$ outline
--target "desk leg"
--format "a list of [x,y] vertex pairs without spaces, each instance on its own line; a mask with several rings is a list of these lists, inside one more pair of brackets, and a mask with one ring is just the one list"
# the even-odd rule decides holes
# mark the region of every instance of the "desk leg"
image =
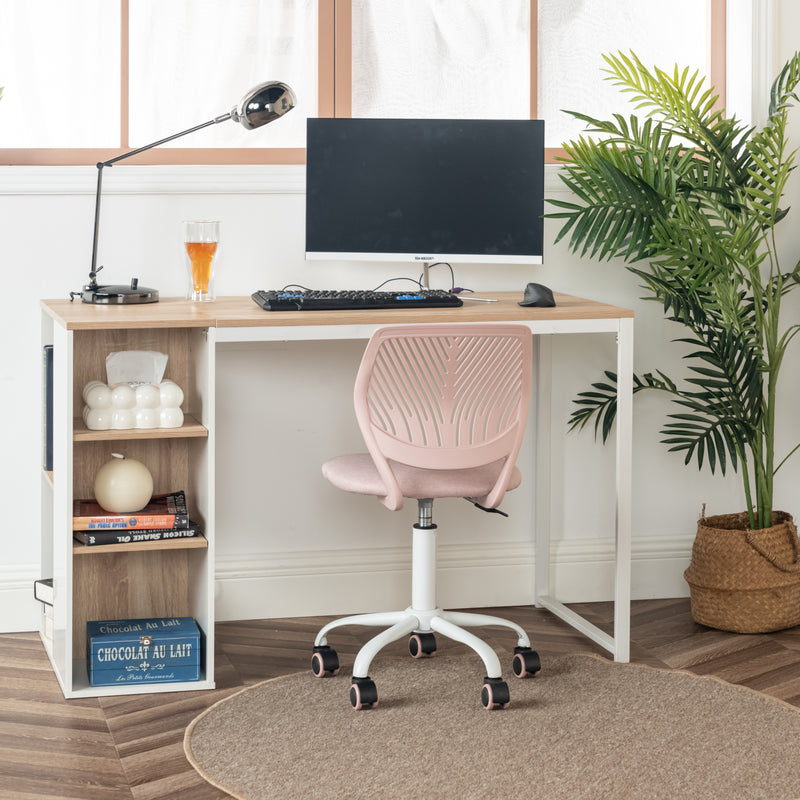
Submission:
[[614,661],[629,662],[630,648],[631,557],[632,466],[633,318],[620,320],[617,342],[617,407],[616,430],[616,558],[614,624]]
[[551,519],[551,436],[552,420],[551,416],[552,396],[552,336],[547,334],[534,336],[534,350],[536,362],[536,380],[535,409],[536,431],[535,443],[534,534],[534,594],[536,607],[542,607],[539,598],[550,595],[550,541]]
[[617,329],[617,389],[616,454],[614,632],[610,635],[553,597],[550,590],[551,464],[551,374],[552,370],[551,339],[546,335],[537,335],[538,376],[536,417],[537,429],[535,536],[535,605],[548,610],[609,651],[617,662],[628,662],[630,657],[631,545],[632,417],[633,359],[633,319],[622,318]]

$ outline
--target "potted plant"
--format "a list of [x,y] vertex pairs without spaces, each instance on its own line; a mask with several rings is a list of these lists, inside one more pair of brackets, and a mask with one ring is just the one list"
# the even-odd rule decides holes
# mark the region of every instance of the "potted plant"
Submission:
[[[549,200],[559,210],[547,215],[563,221],[556,242],[568,235],[570,250],[602,260],[621,260],[640,280],[648,298],[662,304],[666,317],[682,326],[688,373],[679,383],[659,369],[634,376],[634,393],[655,390],[670,395],[674,407],[661,431],[662,441],[689,462],[725,473],[728,467],[741,475],[745,512],[700,519],[691,564],[685,575],[690,585],[694,620],[714,627],[745,632],[775,630],[800,624],[800,563],[796,530],[789,514],[773,510],[774,475],[798,446],[776,453],[775,426],[778,377],[788,348],[800,325],[780,325],[781,302],[800,280],[800,262],[788,272],[781,267],[774,228],[787,214],[780,201],[796,160],[787,140],[787,117],[800,77],[800,52],[787,62],[772,85],[768,122],[760,130],[725,117],[714,92],[697,72],[648,69],[635,54],[605,55],[607,77],[633,100],[637,113],[604,121],[578,112],[567,112],[587,124],[587,135],[566,144],[561,177],[575,200]],[[616,415],[615,374],[607,371],[606,378],[578,396],[570,427],[583,428],[591,419],[605,441]]]

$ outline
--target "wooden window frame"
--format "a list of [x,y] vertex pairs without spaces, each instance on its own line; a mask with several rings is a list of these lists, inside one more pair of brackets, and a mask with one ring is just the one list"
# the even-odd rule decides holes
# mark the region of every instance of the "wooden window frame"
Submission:
[[[318,0],[318,82],[317,115],[321,117],[350,117],[352,113],[352,0]],[[0,164],[49,166],[62,165],[84,165],[108,160],[131,150],[128,139],[129,75],[129,33],[128,22],[129,0],[119,0],[121,15],[120,75],[121,79],[120,119],[121,142],[119,148],[71,148],[0,149]],[[182,148],[155,148],[133,157],[125,163],[173,165],[179,164],[208,165],[281,164],[304,164],[305,148]],[[726,47],[726,0],[708,0],[710,61],[707,71],[711,83],[719,93],[721,107],[725,104]],[[538,101],[538,43],[537,26],[532,23],[530,34],[531,71],[530,80],[530,97],[531,119],[536,118]],[[560,148],[546,148],[545,162],[554,165],[565,152]],[[538,20],[538,0],[530,0],[530,20]],[[202,121],[189,120],[187,125]]]

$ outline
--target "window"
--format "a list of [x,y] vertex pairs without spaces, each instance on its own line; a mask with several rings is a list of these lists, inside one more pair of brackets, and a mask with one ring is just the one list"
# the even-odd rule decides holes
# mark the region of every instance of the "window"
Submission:
[[673,0],[666,15],[663,0],[413,0],[69,0],[0,0],[0,86],[6,87],[0,105],[0,164],[85,164],[106,159],[226,113],[255,83],[276,79],[290,84],[298,97],[298,107],[279,123],[249,133],[233,123],[215,125],[138,156],[139,163],[303,163],[306,117],[314,115],[423,117],[544,118],[547,126],[548,161],[554,159],[560,143],[579,134],[581,127],[560,111],[566,107],[602,116],[621,107],[618,92],[602,80],[602,52],[634,50],[647,63],[670,69],[676,63],[701,70],[724,95],[725,59],[725,0]]
[[120,62],[120,35],[111,35],[120,26],[120,11],[118,3],[101,0],[83,0],[79,3],[64,3],[57,0],[0,0],[0,85],[5,89],[0,103],[0,148],[64,148],[109,146],[119,139],[119,114],[98,113],[98,97],[105,108],[119,108],[120,82],[108,65]]
[[437,0],[423,3],[413,0],[397,0],[391,3],[352,0],[352,117],[530,118],[531,100],[531,0],[503,0],[491,3],[457,0]]
[[333,86],[333,0],[106,0],[0,0],[0,84],[5,90],[0,105],[0,164],[84,164],[104,160],[226,114],[250,88],[267,80],[281,80],[292,86],[299,104],[281,123],[250,131],[229,122],[209,127],[136,157],[140,163],[303,163],[306,117],[330,112]]
[[[644,63],[671,72],[675,64],[709,77],[724,99],[724,63],[721,71],[712,60],[712,34],[715,25],[724,27],[725,3],[671,0],[665,13],[665,4],[656,0],[617,0],[611,3],[601,0],[539,0],[539,27],[538,112],[547,122],[549,148],[558,147],[559,143],[577,137],[582,129],[580,123],[562,113],[562,109],[570,109],[602,118],[624,110],[619,89],[601,78],[603,68],[602,53],[634,51]],[[724,34],[717,43],[724,48]],[[634,107],[630,104],[627,113],[633,113]]]
[[[633,50],[646,63],[670,70],[676,63],[709,76],[724,102],[725,74],[725,0],[672,0],[667,14],[663,0],[496,0],[490,3],[481,0],[391,0],[351,0],[351,42],[337,42],[337,48],[352,48],[352,77],[349,86],[337,84],[337,115],[417,117],[421,116],[541,118],[546,122],[548,161],[554,161],[561,142],[581,134],[581,125],[561,111],[568,108],[601,117],[621,108],[618,90],[602,81],[603,53]],[[340,97],[351,91],[349,106],[341,107]]]

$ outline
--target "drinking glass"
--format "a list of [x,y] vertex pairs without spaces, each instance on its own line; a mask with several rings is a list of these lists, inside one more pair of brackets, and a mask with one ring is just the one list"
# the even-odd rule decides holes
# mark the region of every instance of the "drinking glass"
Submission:
[[219,232],[220,225],[219,221],[186,221],[184,238],[185,248],[185,257],[189,278],[188,299],[201,302],[215,300],[214,287],[215,270],[218,258]]

